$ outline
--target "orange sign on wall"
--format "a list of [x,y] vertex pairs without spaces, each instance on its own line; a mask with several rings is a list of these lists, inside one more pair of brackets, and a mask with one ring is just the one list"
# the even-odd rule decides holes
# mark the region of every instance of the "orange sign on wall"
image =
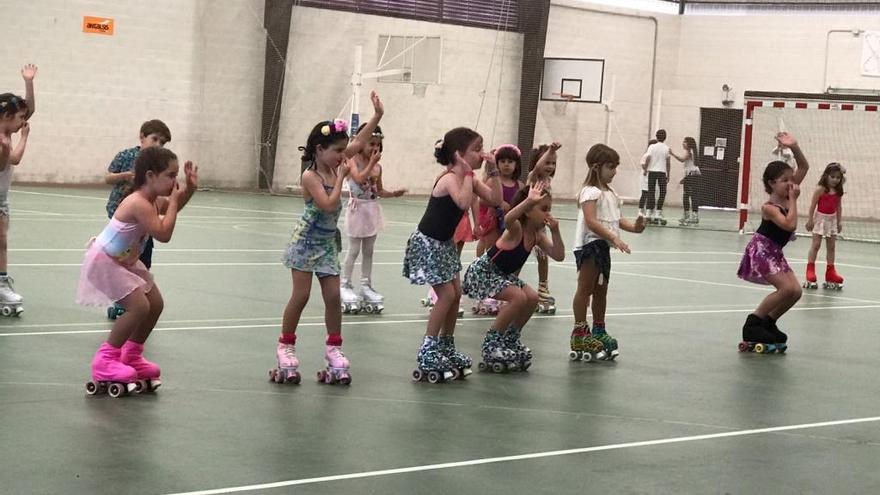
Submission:
[[85,33],[109,35],[112,36],[114,32],[114,22],[112,18],[99,17],[83,16],[83,32]]

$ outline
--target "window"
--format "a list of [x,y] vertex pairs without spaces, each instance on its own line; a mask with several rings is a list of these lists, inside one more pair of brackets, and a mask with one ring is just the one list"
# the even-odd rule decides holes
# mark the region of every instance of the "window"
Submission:
[[519,0],[301,0],[297,5],[396,17],[401,17],[427,21],[515,31],[519,31]]
[[435,84],[440,82],[440,69],[441,37],[400,36],[380,35],[378,44],[377,57],[377,70],[401,69],[407,71],[402,74],[382,77],[377,80],[380,82],[425,83]]

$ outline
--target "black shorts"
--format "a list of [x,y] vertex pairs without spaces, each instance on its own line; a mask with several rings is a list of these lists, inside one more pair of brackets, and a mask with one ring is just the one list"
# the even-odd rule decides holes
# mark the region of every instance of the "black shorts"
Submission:
[[606,240],[600,240],[593,241],[582,247],[574,251],[577,270],[580,271],[582,265],[586,260],[593,259],[600,272],[606,281],[610,278],[611,263],[610,252],[610,247]]

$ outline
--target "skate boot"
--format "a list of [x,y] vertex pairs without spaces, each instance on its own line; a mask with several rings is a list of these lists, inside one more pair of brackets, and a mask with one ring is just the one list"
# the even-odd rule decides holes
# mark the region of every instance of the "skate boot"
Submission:
[[776,323],[776,320],[768,315],[762,322],[766,330],[770,332],[775,337],[776,351],[783,354],[787,349],[787,335],[779,329]]
[[693,211],[691,214],[690,220],[690,224],[693,225],[699,225],[699,215],[698,211]]
[[516,370],[517,366],[516,353],[505,345],[500,334],[495,329],[489,329],[482,345],[482,360],[478,366],[480,371],[485,371],[490,370],[497,373]]
[[476,314],[485,316],[490,315],[492,316],[497,315],[499,308],[499,302],[492,298],[486,298],[476,303],[471,310]]
[[350,282],[344,281],[340,286],[340,294],[342,309],[343,313],[349,314],[356,314],[360,312],[361,308],[360,299],[353,289]]
[[691,224],[691,219],[690,214],[688,211],[684,211],[681,219],[679,219],[679,224],[682,226],[687,226]]
[[570,343],[571,349],[569,355],[571,361],[581,360],[588,362],[595,360],[605,360],[607,355],[603,343],[590,334],[588,323],[584,321],[576,323],[571,334]]
[[815,262],[808,262],[807,264],[805,280],[803,284],[803,288],[808,289],[818,289],[817,279],[815,271]]
[[602,343],[605,351],[607,360],[614,360],[619,354],[618,347],[618,343],[616,339],[607,334],[604,323],[594,322],[594,325],[592,329],[592,335],[594,338]]
[[472,373],[472,359],[468,356],[456,349],[453,336],[449,335],[440,335],[438,338],[438,347],[439,351],[448,361],[452,367],[453,379],[463,379]]
[[648,225],[656,225],[657,223],[654,210],[648,210],[645,218],[647,226]]
[[435,304],[437,300],[437,296],[435,292],[432,287],[428,290],[428,295],[420,300],[423,307],[432,308]]
[[362,279],[361,284],[360,295],[363,302],[364,310],[368,313],[373,313],[380,314],[384,308],[384,297],[378,293],[371,287],[371,283],[369,279]]
[[547,282],[545,281],[539,283],[538,289],[539,301],[535,311],[542,314],[555,314],[556,310],[555,303],[555,298],[550,293]]
[[430,336],[426,335],[420,348],[417,355],[417,368],[413,371],[412,376],[413,380],[417,382],[425,381],[434,384],[453,379],[456,374],[452,371],[453,367],[448,358],[441,352],[439,337]]
[[655,223],[656,224],[663,226],[667,225],[667,221],[664,217],[662,211],[663,210],[656,210]]
[[117,302],[114,305],[107,308],[107,313],[108,319],[114,320],[121,316],[125,313],[125,308]]
[[135,392],[139,393],[155,391],[161,385],[160,374],[160,367],[156,364],[147,360],[143,356],[144,344],[137,343],[128,339],[121,349],[120,361],[124,364],[134,368],[137,373],[137,379]]
[[775,335],[766,329],[761,319],[756,315],[750,314],[747,318],[742,330],[742,340],[738,345],[738,351],[743,352],[770,353],[776,352],[777,348],[776,343],[777,339]]
[[531,366],[532,354],[531,350],[521,342],[521,329],[510,325],[507,330],[502,336],[502,340],[505,346],[515,353],[518,370],[525,371]]
[[0,276],[0,312],[4,316],[19,316],[23,311],[23,306],[22,308],[23,297],[15,292],[12,285],[14,281],[12,278],[7,275],[5,276]]
[[317,371],[317,380],[330,385],[335,384],[349,385],[351,382],[351,377],[349,373],[350,362],[343,353],[340,346],[332,345],[326,345],[325,358],[327,365],[324,369]]
[[128,394],[136,390],[137,374],[136,370],[120,361],[122,350],[104,342],[95,354],[91,365],[92,369],[92,380],[86,383],[85,387],[88,394],[93,395],[106,393],[115,398]]
[[269,380],[278,383],[286,383],[299,384],[301,381],[301,375],[298,369],[300,363],[296,353],[295,345],[279,342],[276,349],[276,355],[278,364],[277,367],[269,370]]
[[842,290],[843,286],[844,279],[837,273],[833,264],[828,264],[826,270],[825,277],[825,281],[823,284],[823,289]]

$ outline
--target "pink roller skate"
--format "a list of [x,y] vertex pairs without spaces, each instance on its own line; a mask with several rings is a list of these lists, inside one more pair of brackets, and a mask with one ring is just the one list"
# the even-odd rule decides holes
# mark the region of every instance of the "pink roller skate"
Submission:
[[105,341],[99,348],[92,361],[92,381],[87,382],[85,386],[88,394],[93,395],[107,393],[112,397],[116,398],[136,390],[137,372],[134,368],[120,362],[121,349],[114,347]]
[[349,385],[351,382],[351,378],[348,372],[350,363],[341,350],[340,346],[330,345],[326,346],[325,358],[327,362],[326,368],[317,372],[317,381],[329,384],[338,384]]
[[121,347],[121,362],[126,365],[131,366],[137,373],[137,379],[135,392],[139,393],[155,391],[161,384],[160,375],[160,367],[154,363],[147,360],[142,356],[145,345],[129,340]]
[[300,363],[296,354],[295,345],[279,342],[277,346],[276,353],[278,363],[277,367],[269,370],[269,380],[278,383],[288,383],[299,384],[301,380],[301,375],[298,369]]

